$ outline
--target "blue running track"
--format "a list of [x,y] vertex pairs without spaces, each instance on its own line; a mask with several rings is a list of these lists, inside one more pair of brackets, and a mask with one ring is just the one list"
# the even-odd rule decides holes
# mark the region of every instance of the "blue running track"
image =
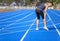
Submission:
[[48,9],[46,18],[47,22],[47,26],[49,30],[48,31],[44,30],[44,28],[42,27],[44,27],[42,18],[40,18],[39,30],[37,32],[35,28],[36,28],[36,23],[35,25],[36,19],[36,17],[35,10],[25,9],[21,10],[20,10],[5,12],[0,12],[0,41],[60,41],[60,10],[49,10]]

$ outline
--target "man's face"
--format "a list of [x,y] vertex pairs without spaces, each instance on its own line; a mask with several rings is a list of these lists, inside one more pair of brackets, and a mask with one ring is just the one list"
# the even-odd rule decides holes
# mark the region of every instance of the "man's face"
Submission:
[[48,6],[51,7],[52,5],[52,3],[48,3]]

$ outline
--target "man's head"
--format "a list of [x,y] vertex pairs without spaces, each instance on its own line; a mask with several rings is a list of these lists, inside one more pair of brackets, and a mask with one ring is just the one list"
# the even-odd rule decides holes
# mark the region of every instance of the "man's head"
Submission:
[[47,4],[49,7],[53,6],[53,2],[47,2]]

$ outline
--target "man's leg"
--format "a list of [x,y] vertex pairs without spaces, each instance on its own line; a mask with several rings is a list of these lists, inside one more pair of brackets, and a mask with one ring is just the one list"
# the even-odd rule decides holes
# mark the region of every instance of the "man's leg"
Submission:
[[44,29],[48,30],[47,26],[46,25],[46,19],[44,19]]
[[47,26],[46,25],[46,13],[44,16],[44,20],[43,18],[44,22],[44,29],[48,30]]
[[39,12],[36,12],[37,19],[36,22],[36,30],[39,30],[38,26],[39,28],[39,26],[40,14]]
[[41,14],[41,15],[43,19],[44,23],[44,29],[47,30],[48,30],[47,26],[46,25],[46,13],[45,15],[42,11]]
[[39,19],[37,19],[36,22],[36,30],[39,30],[38,25],[39,27]]

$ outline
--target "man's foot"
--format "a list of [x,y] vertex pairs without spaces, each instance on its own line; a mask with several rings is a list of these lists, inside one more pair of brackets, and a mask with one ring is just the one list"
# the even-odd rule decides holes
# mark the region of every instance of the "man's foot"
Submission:
[[37,28],[36,26],[36,30],[39,30],[38,26]]
[[45,26],[44,29],[47,30],[49,29]]

